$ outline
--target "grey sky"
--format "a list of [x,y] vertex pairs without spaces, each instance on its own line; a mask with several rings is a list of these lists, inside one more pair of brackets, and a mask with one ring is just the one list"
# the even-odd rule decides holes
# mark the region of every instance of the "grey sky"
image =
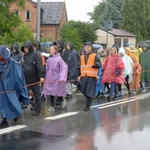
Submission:
[[[90,19],[90,17],[86,14],[89,12],[93,12],[94,6],[98,5],[98,3],[102,0],[41,0],[41,2],[45,2],[43,1],[50,2],[65,1],[66,3],[67,12],[68,16],[68,20],[72,20],[89,21]],[[36,1],[38,0],[33,0]]]

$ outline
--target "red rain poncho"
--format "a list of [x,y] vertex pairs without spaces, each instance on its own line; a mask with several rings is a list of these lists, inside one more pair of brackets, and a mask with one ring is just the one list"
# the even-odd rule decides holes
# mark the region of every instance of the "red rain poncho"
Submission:
[[[122,73],[124,69],[124,64],[121,58],[117,53],[116,55],[112,55],[108,56],[103,65],[104,72],[103,74],[102,83],[108,83],[115,82],[121,84],[123,84],[125,81],[124,76],[123,78]],[[118,68],[120,70],[118,75],[116,77],[116,72]]]

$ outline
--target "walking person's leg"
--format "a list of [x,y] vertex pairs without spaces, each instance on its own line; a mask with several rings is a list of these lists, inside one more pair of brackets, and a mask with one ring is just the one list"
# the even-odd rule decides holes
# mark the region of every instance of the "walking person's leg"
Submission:
[[114,98],[118,97],[118,90],[117,83],[114,83]]
[[37,115],[40,114],[41,110],[41,99],[40,88],[39,84],[34,84],[36,85],[31,86],[31,88],[34,94],[35,98],[35,113],[34,111],[33,115]]
[[68,82],[67,81],[66,87],[66,91],[67,95],[66,98],[68,99],[72,98],[72,92],[73,94],[72,89],[72,83]]
[[124,83],[127,88],[129,96],[130,94],[131,96],[130,86],[129,81],[129,77],[128,74],[125,78],[126,83]]
[[110,101],[113,100],[114,96],[115,84],[113,81],[111,84],[110,82],[110,89],[109,96],[106,98]]
[[121,97],[122,95],[122,85],[118,83],[117,84],[118,92],[118,96]]
[[85,96],[87,99],[86,106],[84,110],[85,111],[89,111],[90,109],[91,104],[92,102],[92,98],[87,96]]
[[49,96],[50,98],[51,107],[47,110],[50,111],[55,111],[55,105],[54,107],[55,103],[54,101],[56,101],[54,99],[55,97],[51,95]]
[[145,92],[146,90],[145,80],[143,79],[141,83],[142,87],[142,92]]

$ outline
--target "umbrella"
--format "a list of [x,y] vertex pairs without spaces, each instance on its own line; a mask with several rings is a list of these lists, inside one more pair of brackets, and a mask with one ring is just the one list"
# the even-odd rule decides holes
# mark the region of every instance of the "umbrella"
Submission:
[[150,40],[145,40],[147,41],[143,41],[139,42],[139,46],[144,47],[142,46],[150,47]]
[[48,48],[53,45],[53,42],[45,42],[41,44],[41,47],[46,48]]
[[103,46],[99,44],[93,44],[93,48],[98,49],[103,49]]

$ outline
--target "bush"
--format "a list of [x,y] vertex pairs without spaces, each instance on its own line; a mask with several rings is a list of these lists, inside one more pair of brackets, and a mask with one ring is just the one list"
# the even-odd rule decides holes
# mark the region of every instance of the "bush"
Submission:
[[14,43],[22,43],[26,41],[27,40],[34,41],[33,33],[32,32],[27,24],[22,24],[18,27],[20,28],[15,29],[8,33],[6,33],[2,36],[0,36],[0,44],[7,45],[12,45]]

